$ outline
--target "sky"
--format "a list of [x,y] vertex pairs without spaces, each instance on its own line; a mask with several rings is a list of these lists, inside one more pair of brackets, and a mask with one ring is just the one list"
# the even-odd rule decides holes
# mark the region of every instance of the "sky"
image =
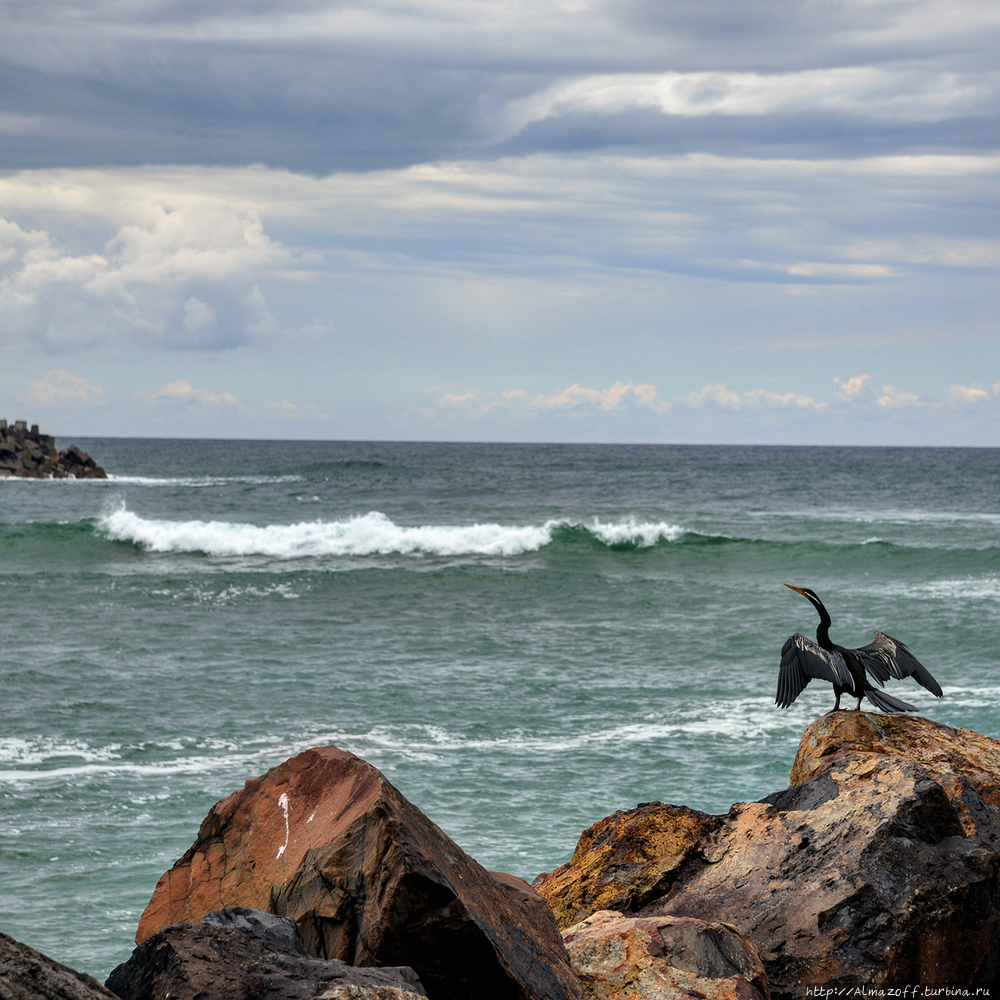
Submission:
[[0,413],[62,436],[1000,446],[1000,7],[995,0],[104,0],[0,0]]

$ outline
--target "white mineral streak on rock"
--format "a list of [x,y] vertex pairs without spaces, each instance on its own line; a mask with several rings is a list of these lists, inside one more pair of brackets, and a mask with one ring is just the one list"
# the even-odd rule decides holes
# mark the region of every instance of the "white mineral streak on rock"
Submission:
[[290,836],[289,811],[289,798],[287,793],[283,793],[279,796],[278,803],[282,809],[284,815],[286,830],[286,836],[284,844],[279,849],[275,859],[280,859],[287,847]]

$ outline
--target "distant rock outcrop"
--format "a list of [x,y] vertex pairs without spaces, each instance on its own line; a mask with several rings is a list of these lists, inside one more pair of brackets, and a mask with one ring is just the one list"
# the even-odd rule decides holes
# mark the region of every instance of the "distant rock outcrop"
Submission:
[[73,970],[54,961],[43,954],[0,932],[0,1000],[116,1000],[116,996],[91,976]]
[[770,996],[764,967],[755,945],[730,925],[674,916],[638,917],[627,918],[618,911],[600,910],[563,933],[575,972],[580,976],[586,1000],[693,1000],[767,1000]]
[[730,923],[759,946],[774,998],[802,997],[804,987],[995,986],[1000,980],[1000,743],[967,730],[955,730],[921,718],[842,711],[821,717],[806,730],[792,771],[793,786],[757,802],[736,804],[726,816],[713,816],[655,802],[609,817],[585,832],[570,863],[535,881],[565,928],[599,909],[614,908],[638,916],[676,915]]
[[199,923],[174,925],[159,932],[138,945],[129,961],[115,968],[106,984],[122,1000],[329,1000],[420,1000],[427,997],[415,972],[409,968],[357,968],[336,960],[308,957],[294,922],[252,909],[234,908],[207,915]]
[[0,419],[0,477],[43,478],[108,478],[105,470],[95,462],[93,458],[74,445],[60,452],[56,449],[54,436],[40,434],[37,423],[29,428],[26,421],[19,420],[8,426],[6,419]]
[[466,854],[390,784],[376,768],[335,746],[309,750],[278,766],[212,807],[193,846],[160,880],[138,926],[138,944],[175,923],[195,923],[210,912],[234,905],[256,908],[295,920],[309,954],[361,966],[406,965],[416,970],[431,1000],[579,1000],[581,994],[551,908],[528,884],[510,876],[491,874]]

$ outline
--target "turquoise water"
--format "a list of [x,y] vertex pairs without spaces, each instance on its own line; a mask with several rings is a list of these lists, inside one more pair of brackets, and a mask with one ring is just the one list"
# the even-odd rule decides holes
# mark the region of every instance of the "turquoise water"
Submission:
[[815,612],[783,582],[814,588],[832,611],[834,640],[848,646],[867,643],[877,627],[905,641],[945,688],[941,701],[909,681],[888,686],[933,719],[1000,737],[1000,450],[153,441],[78,440],[114,477],[107,481],[0,481],[0,577],[3,714],[0,726],[0,930],[101,979],[130,953],[135,925],[159,875],[189,847],[209,806],[247,780],[306,747],[332,743],[366,757],[482,864],[530,878],[567,860],[582,829],[614,810],[657,798],[717,813],[785,786],[802,728],[834,703],[829,685],[813,684],[787,712],[773,707],[779,651],[789,633],[815,631]]

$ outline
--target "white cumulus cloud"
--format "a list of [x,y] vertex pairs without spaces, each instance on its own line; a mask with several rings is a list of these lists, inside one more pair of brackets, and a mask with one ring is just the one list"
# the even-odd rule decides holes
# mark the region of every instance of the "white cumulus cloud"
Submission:
[[[285,248],[268,237],[257,212],[216,197],[156,190],[155,179],[132,177],[130,183],[115,184],[111,173],[42,171],[0,178],[0,201],[9,217],[0,219],[0,344],[10,348],[40,347],[49,351],[68,351],[117,340],[164,348],[217,349],[241,345],[274,331],[275,325],[257,286],[262,273],[287,259]],[[43,217],[46,226],[28,229],[15,216]]]
[[85,378],[71,373],[65,369],[52,369],[42,379],[32,382],[27,395],[18,397],[21,402],[51,407],[91,406],[105,404],[105,390],[101,387],[87,382]]
[[665,412],[672,404],[660,400],[656,387],[650,384],[617,381],[607,389],[588,388],[575,383],[558,392],[531,396],[523,389],[509,390],[498,395],[469,389],[463,392],[443,392],[437,398],[438,405],[483,413],[504,409],[518,409],[528,412],[591,409],[606,411],[620,410],[630,402],[657,412]]
[[205,406],[212,407],[225,406],[245,410],[244,405],[231,393],[214,394],[196,387],[189,380],[179,379],[164,386],[154,394],[139,394],[144,401],[152,405],[163,404],[186,407],[195,406]]

